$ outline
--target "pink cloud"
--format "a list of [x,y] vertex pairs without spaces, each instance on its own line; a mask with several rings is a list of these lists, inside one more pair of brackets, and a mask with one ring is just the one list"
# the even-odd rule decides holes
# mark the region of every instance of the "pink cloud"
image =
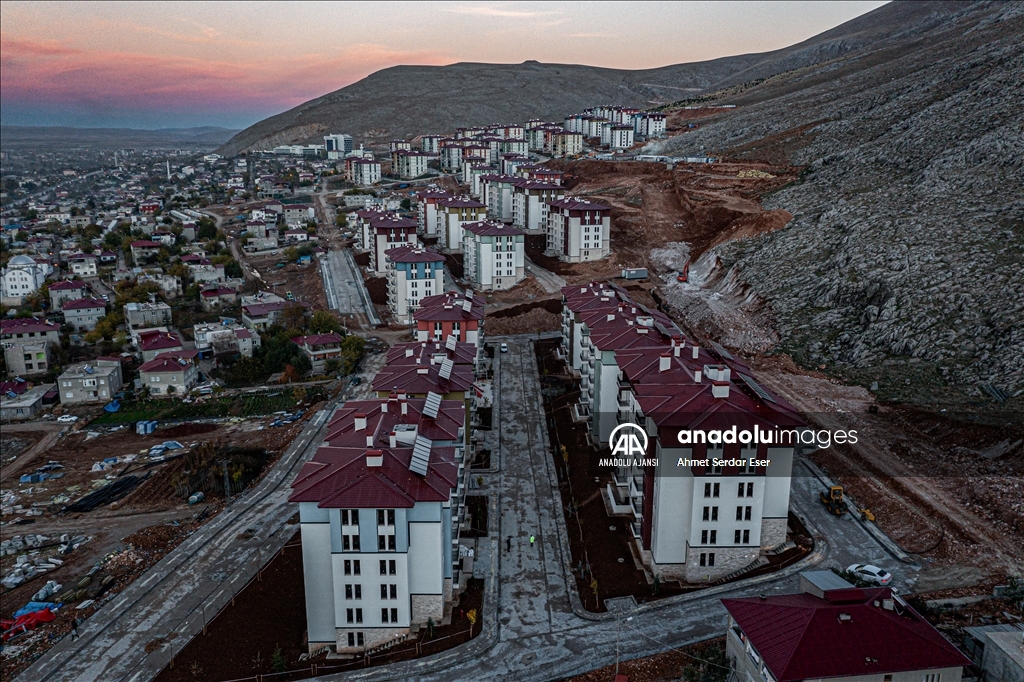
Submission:
[[374,71],[400,63],[439,64],[452,63],[451,57],[435,52],[394,50],[371,44],[350,46],[331,54],[311,54],[288,58],[275,58],[270,55],[262,59],[242,61],[237,59],[211,60],[179,55],[167,57],[98,49],[78,50],[51,43],[0,36],[0,82],[5,98],[13,102],[133,107],[150,110],[163,107],[179,110],[186,108],[233,110],[256,108],[262,111],[287,108],[347,85]]

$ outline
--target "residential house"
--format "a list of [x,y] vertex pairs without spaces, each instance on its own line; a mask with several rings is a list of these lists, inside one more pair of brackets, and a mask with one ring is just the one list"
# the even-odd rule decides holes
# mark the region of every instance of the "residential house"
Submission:
[[123,388],[122,370],[120,360],[100,358],[92,362],[73,365],[60,375],[57,382],[61,403],[67,405],[87,403],[107,403]]
[[283,320],[284,310],[298,306],[303,308],[304,313],[308,313],[310,309],[309,303],[293,301],[278,301],[280,302],[256,303],[242,306],[242,320],[244,325],[250,329],[257,330],[266,329]]
[[60,329],[58,325],[48,320],[34,318],[0,319],[0,340],[3,346],[6,365],[8,374],[14,376],[28,376],[46,373],[50,368],[49,360],[51,348],[60,344]]
[[168,304],[161,302],[130,302],[124,305],[124,317],[129,328],[133,330],[170,325],[172,321],[172,310]]
[[199,261],[187,263],[193,283],[200,285],[223,282],[226,279],[225,268],[224,264],[214,264],[202,257]]
[[133,260],[136,265],[141,265],[145,263],[148,258],[156,256],[162,247],[161,243],[147,240],[140,240],[131,242],[130,249]]
[[847,682],[959,682],[970,661],[905,600],[888,587],[818,589],[801,574],[801,583],[804,589],[801,593],[721,599],[729,615],[726,634],[726,655],[737,679],[788,682],[829,679]]
[[306,204],[285,204],[283,210],[283,215],[285,223],[290,227],[304,227],[306,223],[315,221],[315,212],[314,207]]
[[196,351],[184,352],[165,352],[150,359],[139,367],[139,375],[142,386],[147,389],[152,397],[163,397],[184,396],[199,383],[199,370],[195,362]]
[[292,342],[296,344],[307,358],[311,361],[313,374],[319,375],[325,373],[326,361],[330,359],[340,359],[342,355],[341,350],[341,344],[344,337],[337,333],[327,333],[302,336],[291,338]]
[[213,287],[204,289],[200,293],[200,300],[204,311],[208,312],[225,307],[230,307],[236,305],[239,299],[238,292],[234,289],[223,287]]
[[165,353],[179,352],[184,350],[184,345],[180,336],[174,332],[163,330],[146,330],[138,333],[137,344],[145,363],[159,355]]
[[397,160],[397,174],[402,179],[414,179],[422,176],[428,173],[428,163],[437,157],[433,154],[427,152],[411,150],[402,150],[395,152],[394,156]]
[[90,254],[81,253],[77,253],[67,257],[68,267],[75,277],[95,277],[98,273],[98,256]]
[[464,241],[462,250],[464,255],[464,278],[472,282],[475,288],[486,291],[508,289],[514,286],[525,278],[525,234],[523,230],[505,224],[488,221],[464,224]]
[[76,333],[88,332],[94,330],[97,324],[106,314],[106,303],[103,299],[91,298],[83,298],[64,302],[61,309],[64,315],[65,323]]
[[418,308],[421,299],[442,292],[444,287],[444,257],[432,249],[407,245],[390,249],[385,253],[388,300],[388,306],[396,320],[405,323],[412,321],[412,313]]
[[85,283],[79,281],[67,280],[63,280],[49,285],[48,290],[50,301],[50,306],[52,310],[60,310],[64,302],[74,300],[82,299],[86,297],[87,287]]
[[261,346],[261,339],[259,334],[242,325],[229,321],[225,317],[220,322],[197,324],[193,329],[195,348],[201,358],[228,356],[252,357],[254,349]]
[[548,209],[547,234],[547,247],[545,253],[567,262],[584,262],[597,260],[607,257],[610,253],[610,240],[611,208],[605,205],[574,198],[567,198],[550,202]]
[[420,299],[420,305],[413,315],[416,325],[416,336],[418,341],[444,340],[453,335],[458,342],[469,343],[481,348],[483,341],[483,329],[485,300],[483,296],[475,295],[469,290],[464,295],[453,291]]
[[0,393],[0,421],[7,422],[32,419],[48,406],[56,401],[56,390],[54,384],[44,384],[32,386],[28,384],[26,389],[20,392],[11,390]]

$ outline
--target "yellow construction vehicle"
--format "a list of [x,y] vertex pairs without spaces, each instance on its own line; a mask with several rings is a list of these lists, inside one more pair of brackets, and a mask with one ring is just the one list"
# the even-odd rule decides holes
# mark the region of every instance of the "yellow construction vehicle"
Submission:
[[867,521],[874,522],[876,519],[875,515],[870,509],[864,508],[866,509],[858,509],[858,511],[861,515],[861,519]]
[[848,507],[844,499],[843,487],[838,485],[832,485],[827,491],[819,492],[820,500],[833,515],[840,516],[848,511]]

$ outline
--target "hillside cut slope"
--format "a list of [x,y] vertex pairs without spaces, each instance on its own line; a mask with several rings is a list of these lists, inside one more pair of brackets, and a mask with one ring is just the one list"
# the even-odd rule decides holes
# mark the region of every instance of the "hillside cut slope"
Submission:
[[1024,404],[1024,112],[1024,4],[978,3],[938,7],[934,20],[908,31],[884,48],[855,53],[723,94],[720,101],[738,105],[695,131],[648,146],[651,152],[679,154],[702,149],[729,157],[773,160],[807,167],[800,180],[765,199],[766,208],[789,210],[795,216],[783,230],[717,247],[704,258],[720,257],[732,276],[721,281],[744,281],[770,303],[783,346],[807,365],[824,365],[867,384],[878,381],[881,396],[939,405],[1008,397],[1004,409]]
[[457,127],[523,121],[530,119],[561,120],[567,115],[601,103],[645,107],[681,100],[698,93],[769,76],[873,48],[892,40],[911,26],[927,25],[955,11],[955,3],[893,3],[790,47],[765,53],[732,56],[709,61],[633,71],[574,65],[544,64],[533,61],[516,64],[459,63],[447,66],[398,66],[381,70],[351,85],[264,120],[238,133],[218,151],[227,155],[286,144],[318,140],[327,132],[351,133],[358,141],[383,141],[423,134],[453,132]]

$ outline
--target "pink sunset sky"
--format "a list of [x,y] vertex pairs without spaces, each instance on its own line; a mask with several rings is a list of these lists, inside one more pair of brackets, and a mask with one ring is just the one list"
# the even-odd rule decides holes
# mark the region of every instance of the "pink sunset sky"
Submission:
[[152,128],[209,125],[239,128],[347,85],[379,69],[400,64],[448,64],[464,61],[516,63],[528,60],[639,69],[779,48],[794,44],[880,6],[884,2],[506,3],[333,3],[18,2],[5,0],[0,6],[0,119],[4,125],[51,125]]

